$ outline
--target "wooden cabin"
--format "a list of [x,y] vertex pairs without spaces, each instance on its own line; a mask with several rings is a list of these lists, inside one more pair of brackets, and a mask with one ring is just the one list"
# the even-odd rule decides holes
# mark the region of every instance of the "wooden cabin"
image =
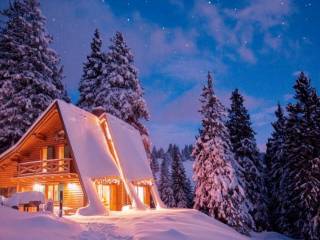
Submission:
[[126,123],[109,114],[104,113],[97,116],[60,100],[55,100],[36,121],[19,141],[12,147],[0,155],[0,194],[8,198],[15,192],[38,191],[44,193],[46,200],[52,200],[57,207],[62,193],[62,200],[65,213],[83,213],[84,215],[103,214],[109,211],[120,211],[127,208],[149,208],[152,200],[156,206],[162,206],[160,202],[141,137],[138,131]]

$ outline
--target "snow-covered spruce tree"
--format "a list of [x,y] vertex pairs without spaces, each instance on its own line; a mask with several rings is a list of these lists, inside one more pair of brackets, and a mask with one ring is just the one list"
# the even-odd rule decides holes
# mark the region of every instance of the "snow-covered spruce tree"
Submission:
[[159,170],[159,165],[158,161],[159,157],[158,152],[156,148],[157,147],[153,147],[151,155],[150,167],[152,171],[154,177],[157,181],[157,173],[158,173],[160,169]]
[[149,120],[149,115],[145,101],[143,97],[143,91],[140,85],[136,68],[134,66],[134,61],[132,53],[126,44],[122,33],[116,32],[115,36],[111,40],[111,46],[109,47],[109,51],[106,55],[106,64],[107,69],[99,78],[100,84],[96,98],[96,105],[102,107],[107,112],[127,122],[139,130],[142,136],[144,135],[148,136],[148,132],[141,122],[141,120]]
[[192,156],[190,155],[192,155],[192,151],[193,147],[192,145],[185,145],[185,147],[181,150],[182,160],[185,161],[192,161],[194,160]]
[[282,108],[279,103],[275,112],[276,121],[272,123],[273,131],[270,138],[268,139],[266,152],[265,159],[267,169],[265,182],[268,190],[268,205],[269,229],[275,231],[281,231],[277,226],[277,224],[282,217],[279,207],[281,199],[280,198],[282,192],[284,192],[283,185],[284,180],[283,177],[285,176],[284,171],[285,168],[284,153],[286,119]]
[[296,103],[287,105],[288,116],[286,126],[285,149],[285,155],[286,167],[284,171],[284,190],[281,196],[281,210],[285,213],[279,226],[282,231],[294,237],[308,239],[319,239],[319,218],[320,180],[319,165],[320,167],[320,146],[319,135],[320,137],[318,115],[319,99],[314,88],[311,87],[310,80],[304,73],[301,73],[298,78],[294,86]]
[[231,100],[231,107],[228,111],[228,117],[227,126],[229,130],[232,147],[236,162],[240,167],[236,169],[236,173],[239,178],[246,195],[246,203],[248,207],[250,215],[251,215],[255,223],[253,227],[255,231],[262,231],[266,229],[268,220],[267,211],[266,195],[267,191],[264,182],[264,170],[263,164],[260,158],[255,138],[255,132],[252,130],[250,117],[247,110],[244,105],[244,101],[243,97],[236,88],[232,93],[230,100]]
[[95,98],[97,95],[97,90],[100,84],[99,85],[100,78],[105,70],[106,72],[105,57],[101,49],[102,45],[102,41],[98,29],[95,29],[94,36],[91,43],[91,53],[87,56],[87,60],[83,65],[83,73],[81,78],[79,87],[80,97],[77,105],[87,111],[92,111],[96,107]]
[[181,156],[178,146],[174,145],[173,146],[173,156],[171,166],[171,170],[172,188],[174,195],[175,203],[175,207],[180,208],[186,208],[191,205],[190,204],[190,199],[188,198],[190,195],[191,190],[190,187],[190,182],[187,181],[187,179],[184,167],[182,163]]
[[9,9],[2,11],[2,15],[7,19],[0,31],[0,152],[4,151],[15,143],[35,120],[48,106],[53,100],[57,98],[69,101],[66,92],[62,83],[62,69],[58,55],[49,47],[52,39],[45,29],[45,19],[42,15],[38,0],[17,0],[10,3]]
[[173,195],[173,191],[171,187],[172,184],[170,175],[169,171],[169,167],[168,154],[166,154],[161,164],[160,176],[159,185],[159,191],[161,199],[165,204],[168,207],[174,207],[175,205],[175,200]]
[[194,174],[193,178],[196,184],[195,191],[194,208],[195,208],[231,226],[241,233],[248,234],[251,226],[251,218],[245,203],[245,193],[236,176],[233,162],[235,161],[231,148],[229,133],[225,123],[226,112],[224,107],[214,93],[211,76],[208,72],[208,78],[207,85],[204,85],[200,100],[201,104],[200,112],[202,115],[202,126],[199,132],[192,154],[195,159],[194,168]]
[[187,203],[187,207],[189,208],[193,208],[194,202],[194,190],[191,184],[191,180],[187,177],[186,183],[186,187]]

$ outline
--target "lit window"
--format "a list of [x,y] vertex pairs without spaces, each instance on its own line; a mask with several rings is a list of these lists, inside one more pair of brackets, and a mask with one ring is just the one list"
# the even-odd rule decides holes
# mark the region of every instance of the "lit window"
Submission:
[[57,184],[53,184],[55,185],[48,185],[48,196],[47,198],[52,200],[56,202],[59,201],[59,185]]
[[41,192],[44,193],[45,191],[45,185],[39,184],[37,183],[33,185],[33,191]]
[[144,191],[144,187],[142,186],[136,186],[135,189],[138,196],[140,200],[140,201],[144,203],[145,201]]
[[109,208],[110,206],[110,192],[111,190],[109,185],[99,184],[96,185],[97,189],[98,195],[101,201]]

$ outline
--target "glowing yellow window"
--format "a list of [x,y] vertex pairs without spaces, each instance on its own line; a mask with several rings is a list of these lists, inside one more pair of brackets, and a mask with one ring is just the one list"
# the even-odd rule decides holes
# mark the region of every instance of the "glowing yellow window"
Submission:
[[145,202],[145,198],[144,187],[142,186],[136,186],[135,189],[138,196],[141,202],[143,203]]
[[50,199],[54,201],[55,202],[59,201],[59,186],[58,184],[54,184],[52,185],[48,185],[48,193],[47,191],[48,195],[47,196],[48,200]]
[[101,184],[97,184],[97,191],[100,199],[104,204],[107,208],[110,208],[110,194],[111,196],[110,192],[111,190],[109,185]]

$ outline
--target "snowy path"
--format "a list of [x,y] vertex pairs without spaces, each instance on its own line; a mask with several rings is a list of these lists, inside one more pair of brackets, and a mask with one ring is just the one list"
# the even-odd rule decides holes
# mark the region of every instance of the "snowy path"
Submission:
[[231,228],[195,210],[172,209],[170,210],[165,210],[135,211],[131,211],[119,213],[112,213],[112,216],[103,216],[89,217],[73,216],[68,218],[78,223],[85,229],[80,235],[80,240],[92,239],[103,240],[109,240],[118,239],[122,240],[133,239],[145,240],[149,239],[156,240],[169,240],[214,239],[235,239],[244,240],[249,238],[238,233]]
[[81,240],[127,240],[134,239],[130,236],[123,236],[118,234],[113,231],[117,227],[113,224],[93,223],[89,223],[87,224],[81,224],[88,230],[83,231],[80,235],[78,239]]

